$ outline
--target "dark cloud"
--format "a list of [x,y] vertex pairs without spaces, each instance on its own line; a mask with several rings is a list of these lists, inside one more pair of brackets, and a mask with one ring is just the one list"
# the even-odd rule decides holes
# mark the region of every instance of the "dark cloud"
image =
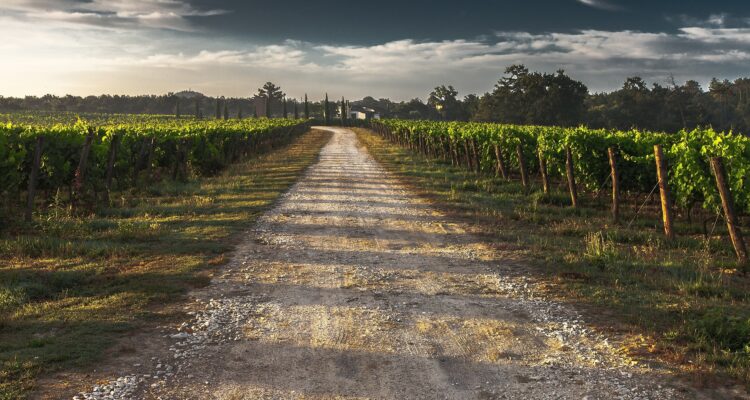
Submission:
[[185,0],[89,0],[85,1],[69,0],[6,0],[0,7],[0,11],[4,10],[19,19],[41,22],[57,22],[75,25],[85,25],[103,28],[119,29],[123,28],[138,29],[166,29],[182,31],[194,30],[194,25],[189,18],[217,16],[227,14],[225,10],[213,8],[198,9]]
[[[303,40],[313,42],[357,45],[382,43],[407,38],[418,40],[449,40],[459,38],[470,39],[500,31],[516,31],[536,33],[555,32],[571,32],[588,29],[617,31],[622,30],[674,33],[687,23],[675,19],[680,15],[697,20],[706,20],[709,16],[725,14],[737,18],[750,18],[750,8],[745,0],[586,0],[590,6],[583,5],[580,0],[464,0],[459,2],[442,0],[382,0],[374,2],[354,2],[347,0],[331,0],[323,2],[313,2],[306,0],[267,1],[251,0],[195,0],[191,3],[197,7],[233,10],[232,14],[220,18],[195,21],[200,25],[228,36],[239,37],[256,41],[274,42],[286,39]],[[603,7],[620,9],[616,12],[600,9]]]
[[607,90],[619,87],[626,76],[639,75],[660,83],[673,73],[678,80],[695,79],[706,83],[712,76],[732,78],[745,74],[750,57],[750,24],[745,5],[734,1],[699,2],[666,0],[656,3],[637,0],[580,0],[494,1],[467,0],[462,3],[418,0],[353,3],[336,0],[324,3],[292,0],[287,2],[210,0],[4,0],[0,7],[0,36],[14,38],[0,44],[0,52],[13,55],[0,66],[0,76],[28,77],[0,83],[8,95],[64,91],[77,94],[96,92],[156,93],[190,87],[212,94],[245,95],[267,80],[278,81],[291,95],[329,91],[352,97],[370,95],[404,99],[425,94],[437,84],[452,84],[464,93],[489,91],[506,66],[522,62],[536,70],[552,71],[562,68],[594,90]]

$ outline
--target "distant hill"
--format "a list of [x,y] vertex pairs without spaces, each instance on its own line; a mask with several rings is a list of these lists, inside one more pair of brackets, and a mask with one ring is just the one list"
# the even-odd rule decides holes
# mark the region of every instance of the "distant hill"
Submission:
[[197,92],[190,90],[185,90],[178,92],[174,93],[174,96],[181,98],[187,99],[191,99],[196,98],[205,97],[205,95],[199,92]]

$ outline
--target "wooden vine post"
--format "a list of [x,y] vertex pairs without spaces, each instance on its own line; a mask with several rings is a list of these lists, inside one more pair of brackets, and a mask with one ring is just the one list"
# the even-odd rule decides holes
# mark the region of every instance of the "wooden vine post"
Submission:
[[455,139],[451,139],[450,144],[451,149],[452,165],[455,167],[459,167],[460,165],[459,150],[457,142]]
[[497,168],[496,172],[496,176],[502,176],[503,179],[507,181],[509,179],[507,169],[500,149],[499,145],[495,144],[494,147],[496,158]]
[[447,161],[446,148],[444,137],[442,135],[440,136],[439,137],[439,142],[440,156],[441,160],[446,161]]
[[25,214],[25,222],[31,222],[34,208],[34,200],[41,160],[42,151],[44,142],[44,136],[38,136],[35,147],[34,158],[32,164],[32,168],[28,180],[27,203]]
[[178,179],[184,182],[188,180],[188,168],[189,154],[192,148],[192,141],[189,139],[182,139],[181,148],[181,159],[180,166],[178,174]]
[[479,157],[477,146],[476,139],[473,138],[471,141],[472,158],[473,160],[474,168],[474,172],[478,174],[481,172],[481,161]]
[[132,178],[134,186],[138,186],[139,176],[141,170],[145,160],[146,156],[148,138],[143,138],[140,143],[138,155],[136,157],[134,154],[133,165],[133,176]]
[[741,232],[738,226],[738,220],[735,211],[733,198],[729,189],[728,181],[723,161],[720,157],[715,157],[710,159],[711,166],[714,173],[718,189],[720,196],[729,234],[740,264],[746,264],[748,261],[748,256],[746,246]]
[[448,163],[449,157],[451,162],[453,165],[452,152],[452,148],[450,142],[450,138],[445,138],[441,137],[441,142],[443,146],[442,148],[444,153],[443,160]]
[[110,143],[106,172],[105,179],[105,200],[109,202],[110,191],[111,193],[112,182],[114,175],[114,166],[116,159],[117,153],[117,149],[120,139],[119,135],[114,135]]
[[537,152],[539,161],[540,173],[542,181],[544,194],[550,194],[550,184],[548,175],[546,161],[541,150],[542,149],[537,149]]
[[528,175],[522,147],[519,143],[516,148],[521,178],[524,189],[528,191],[529,187],[529,179]]
[[449,154],[451,158],[451,162],[452,166],[456,167],[458,165],[456,149],[454,140],[450,137],[448,140],[448,149],[450,154]]
[[[176,181],[180,181],[185,182],[187,175],[187,156],[189,144],[186,138],[184,138],[177,142],[176,145],[175,163],[174,165],[172,175],[172,179]],[[235,148],[239,148],[239,146],[235,146]],[[239,158],[239,155],[235,156]]]
[[656,144],[654,148],[655,159],[657,171],[658,184],[660,191],[660,195],[662,212],[664,229],[666,237],[670,240],[674,239],[675,235],[673,227],[673,218],[672,214],[670,193],[668,183],[668,173],[666,161],[661,145]]
[[468,140],[464,139],[463,140],[463,144],[465,159],[466,165],[468,170],[471,171],[473,170],[473,165],[471,161],[471,157],[469,151]]
[[611,170],[612,188],[612,210],[613,220],[615,224],[619,223],[619,210],[620,196],[619,173],[617,166],[616,154],[614,149],[610,147],[608,150],[608,154],[609,162]]
[[147,181],[151,181],[152,177],[152,164],[155,142],[155,137],[152,137],[149,142],[148,146],[147,155],[145,160],[145,164],[146,176]]
[[72,204],[74,209],[76,209],[79,201],[83,195],[86,181],[86,168],[91,148],[95,134],[93,129],[89,128],[87,136],[86,135],[79,162],[79,164],[75,172],[74,191],[74,198]]
[[578,208],[578,198],[577,189],[574,172],[574,165],[572,153],[570,147],[566,146],[566,172],[569,190],[571,198],[571,204],[573,208]]

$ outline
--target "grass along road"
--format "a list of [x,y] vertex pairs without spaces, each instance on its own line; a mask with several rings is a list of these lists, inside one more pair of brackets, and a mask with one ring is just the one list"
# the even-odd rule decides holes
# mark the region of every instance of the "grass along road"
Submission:
[[266,213],[238,245],[229,261],[208,286],[191,292],[190,318],[172,323],[163,333],[138,338],[143,348],[160,350],[142,352],[129,360],[142,366],[105,388],[117,395],[136,387],[135,398],[226,399],[322,399],[389,398],[427,399],[574,398],[701,398],[700,394],[684,387],[666,369],[638,362],[621,353],[610,337],[590,329],[584,317],[565,304],[545,299],[525,269],[500,246],[486,240],[474,225],[453,220],[399,184],[398,177],[384,170],[363,148],[351,130],[332,128],[334,136],[321,152],[320,159],[281,200],[274,209]]
[[[232,249],[239,231],[245,229],[284,192],[317,157],[318,151],[331,135],[327,132],[311,131],[288,146],[231,167],[222,176],[193,180],[184,184],[155,184],[140,192],[124,193],[114,199],[116,206],[100,210],[94,217],[72,218],[67,209],[54,207],[44,211],[33,227],[6,228],[0,241],[0,399],[20,399],[35,390],[35,397],[54,398],[80,390],[85,376],[88,382],[105,373],[98,363],[102,358],[115,359],[136,356],[142,345],[133,341],[133,333],[146,331],[167,320],[184,318],[178,302],[188,290],[208,284],[218,266],[226,262],[225,253]],[[37,379],[40,374],[47,378],[40,384]]]

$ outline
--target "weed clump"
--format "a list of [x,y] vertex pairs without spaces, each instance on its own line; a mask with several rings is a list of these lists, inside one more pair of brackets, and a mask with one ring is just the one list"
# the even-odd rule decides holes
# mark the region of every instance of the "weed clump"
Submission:
[[608,265],[618,259],[619,255],[616,245],[609,236],[601,231],[589,233],[584,237],[585,248],[584,253],[584,258],[602,270],[606,269]]

